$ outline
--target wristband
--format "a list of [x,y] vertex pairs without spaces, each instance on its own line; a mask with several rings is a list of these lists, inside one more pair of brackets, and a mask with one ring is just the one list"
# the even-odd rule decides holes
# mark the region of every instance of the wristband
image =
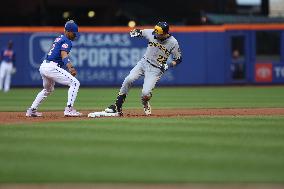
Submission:
[[182,57],[179,58],[175,60],[176,64],[180,64],[182,61]]
[[68,56],[62,59],[62,60],[64,64],[65,65],[70,62],[71,62],[71,61]]
[[171,63],[170,62],[170,67],[174,67],[181,63],[182,62],[182,58],[181,57],[178,59],[172,60],[176,62],[176,65],[174,65]]

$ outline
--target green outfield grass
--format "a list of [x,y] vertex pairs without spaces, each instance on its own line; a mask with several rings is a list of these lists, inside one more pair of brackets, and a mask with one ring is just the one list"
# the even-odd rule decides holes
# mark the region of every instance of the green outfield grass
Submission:
[[[101,182],[146,183],[185,183],[189,182],[214,183],[284,183],[284,116],[199,116],[199,117],[155,118],[117,118],[95,119],[76,121],[0,125],[0,183],[32,183]],[[161,88],[155,89],[152,101],[153,108],[217,108],[252,107],[284,107],[284,87],[278,86],[274,87],[215,87]],[[81,89],[76,104],[78,108],[82,110],[103,108],[114,100],[118,89],[101,88]],[[0,111],[24,111],[29,106],[39,89],[15,89],[6,94],[0,93]],[[66,104],[67,89],[57,89],[54,93],[42,106],[41,110],[62,110]],[[131,91],[126,103],[126,108],[140,108],[140,89],[135,88]]]

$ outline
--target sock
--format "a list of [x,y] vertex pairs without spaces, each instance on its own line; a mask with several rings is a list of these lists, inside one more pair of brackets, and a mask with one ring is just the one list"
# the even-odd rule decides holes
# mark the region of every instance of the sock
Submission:
[[142,104],[145,106],[150,99],[151,99],[152,95],[152,93],[151,93],[148,95],[142,96],[141,99]]
[[74,79],[70,86],[68,90],[68,99],[67,104],[68,108],[70,104],[71,108],[73,106],[76,99],[80,84],[79,81],[75,80]]
[[115,104],[118,112],[122,112],[122,106],[125,100],[126,96],[126,94],[119,94],[117,97]]
[[39,92],[31,106],[32,109],[37,109],[39,105],[43,102],[50,93],[51,92],[47,92],[44,88],[41,92]]

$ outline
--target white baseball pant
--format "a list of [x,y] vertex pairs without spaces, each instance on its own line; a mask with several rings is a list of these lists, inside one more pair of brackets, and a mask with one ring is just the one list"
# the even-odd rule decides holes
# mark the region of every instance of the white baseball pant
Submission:
[[32,104],[31,108],[37,109],[38,107],[44,99],[54,91],[54,87],[55,83],[56,82],[61,84],[70,86],[68,92],[68,97],[67,106],[73,106],[76,99],[80,84],[80,82],[73,76],[70,73],[63,69],[57,66],[57,63],[50,61],[48,64],[45,60],[41,65],[39,70],[43,80],[43,88],[44,88],[41,92],[40,91]]
[[3,82],[4,84],[4,92],[8,92],[10,90],[11,78],[13,67],[13,66],[12,62],[10,62],[2,61],[0,67],[0,90],[3,90]]

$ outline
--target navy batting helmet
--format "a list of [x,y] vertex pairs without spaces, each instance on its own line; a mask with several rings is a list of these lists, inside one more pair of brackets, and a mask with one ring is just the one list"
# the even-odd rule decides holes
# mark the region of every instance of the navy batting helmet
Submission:
[[169,32],[169,24],[168,26],[167,22],[158,22],[155,26],[154,28],[153,35],[157,36],[158,35],[168,34]]

